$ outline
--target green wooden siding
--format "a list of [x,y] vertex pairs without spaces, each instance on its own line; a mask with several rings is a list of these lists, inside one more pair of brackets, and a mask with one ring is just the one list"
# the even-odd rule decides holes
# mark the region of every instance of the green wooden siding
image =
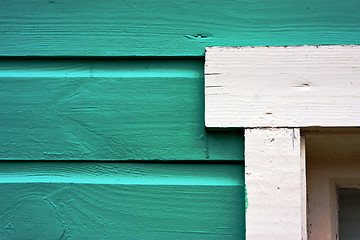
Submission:
[[204,126],[204,104],[203,59],[197,59],[70,59],[46,58],[36,59],[0,59],[0,94],[2,98],[0,105],[0,159],[5,160],[243,160],[243,131],[207,132]]
[[244,235],[244,187],[243,165],[173,164],[142,164],[77,162],[1,162],[0,170],[0,239],[144,239],[148,240],[171,239],[242,239]]
[[74,0],[1,0],[0,5],[1,38],[0,45],[0,55],[7,56],[114,56],[200,56],[204,55],[204,46],[247,46],[270,45],[308,45],[331,44],[360,44],[360,2],[356,0],[250,0],[225,0],[220,3],[216,0],[188,0],[174,1],[152,0],[130,0],[126,1],[110,0],[102,1]]
[[[153,0],[105,1],[76,0],[1,0],[0,5],[0,151],[0,239],[245,239],[245,203],[243,131],[239,130],[225,131],[206,131],[204,125],[204,53],[207,46],[310,45],[315,44],[360,44],[360,2],[356,0],[293,0],[215,1],[186,0],[174,1]],[[182,164],[174,163],[181,159]]]

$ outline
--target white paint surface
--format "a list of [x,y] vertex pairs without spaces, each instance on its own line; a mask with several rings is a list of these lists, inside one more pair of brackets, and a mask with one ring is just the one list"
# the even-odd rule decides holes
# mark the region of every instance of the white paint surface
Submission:
[[300,132],[299,128],[257,128],[257,129],[245,129],[245,181],[247,189],[248,208],[246,214],[246,240],[298,240],[302,239],[303,231],[303,211],[301,180],[303,179],[302,175],[304,170],[300,160],[301,156]]
[[270,127],[343,126],[360,126],[360,45],[348,45],[346,46],[300,46],[278,47],[211,47],[206,49],[205,82],[205,123],[207,127]]
[[301,136],[300,143],[300,166],[301,172],[300,177],[301,189],[300,187],[301,197],[301,212],[302,240],[307,240],[307,194],[306,173],[306,151],[305,138]]
[[[336,197],[335,185],[347,183],[346,175],[350,176],[351,182],[360,180],[358,164],[341,165],[340,160],[344,162],[348,155],[360,159],[360,146],[351,151],[343,151],[342,145],[334,145],[334,142],[328,142],[313,149],[312,138],[306,139],[306,154],[305,150],[305,138],[300,139],[300,128],[313,126],[330,127],[360,127],[360,46],[356,45],[346,46],[302,46],[280,47],[211,47],[206,49],[205,80],[205,125],[212,128],[245,127],[245,181],[247,188],[248,206],[246,216],[246,240],[328,239],[335,240],[337,232]],[[326,160],[317,166],[313,159],[310,168],[306,167],[309,145],[312,158]],[[340,152],[345,153],[332,164],[326,163]],[[326,151],[326,149],[339,149],[336,151]],[[315,133],[311,131],[306,133],[308,136]],[[327,167],[333,164],[333,171]],[[335,134],[340,133],[336,129]],[[307,186],[309,180],[311,185]],[[309,195],[311,199],[307,202]]]

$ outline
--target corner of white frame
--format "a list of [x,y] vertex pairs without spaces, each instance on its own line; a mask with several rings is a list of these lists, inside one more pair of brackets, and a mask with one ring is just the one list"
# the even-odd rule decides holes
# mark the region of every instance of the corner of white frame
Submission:
[[205,78],[205,126],[211,128],[245,128],[245,180],[247,191],[248,207],[246,213],[246,240],[264,240],[307,239],[305,149],[305,139],[300,136],[300,129],[304,127],[360,127],[360,45],[330,45],[324,46],[248,47],[206,47]]

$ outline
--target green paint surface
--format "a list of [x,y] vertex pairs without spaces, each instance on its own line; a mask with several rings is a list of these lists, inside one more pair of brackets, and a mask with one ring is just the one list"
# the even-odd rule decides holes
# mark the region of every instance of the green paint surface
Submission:
[[[245,191],[243,165],[209,164],[209,160],[244,160],[243,132],[238,130],[206,132],[204,126],[203,58],[172,58],[179,56],[203,56],[206,46],[312,45],[329,44],[360,44],[360,2],[356,0],[306,0],[302,1],[282,0],[256,0],[196,1],[192,0],[170,1],[150,0],[108,1],[68,0],[1,0],[0,5],[0,56],[4,57],[0,62],[0,160],[202,160],[204,164],[142,164],[83,162],[70,161],[58,162],[0,162],[0,239],[245,239],[245,211],[248,204]],[[117,58],[130,56],[148,56],[151,58]],[[26,56],[39,58],[21,58]]]
[[360,0],[304,0],[300,1],[290,0],[225,0],[220,3],[216,0],[185,0],[175,1],[153,0],[131,0],[125,1],[111,0],[101,1],[79,0],[1,0],[0,5],[0,37],[0,55],[5,56],[142,56],[204,56],[204,48],[208,46],[248,46],[271,45],[309,45],[332,44],[360,44]]
[[84,162],[80,163],[70,162],[1,162],[0,170],[0,239],[155,239],[245,239],[244,198],[244,165],[198,164],[140,164]]
[[46,58],[42,59],[0,59],[0,95],[3,99],[0,103],[0,159],[5,160],[243,160],[243,131],[206,132],[204,125],[204,99],[203,60],[189,59],[73,59]]

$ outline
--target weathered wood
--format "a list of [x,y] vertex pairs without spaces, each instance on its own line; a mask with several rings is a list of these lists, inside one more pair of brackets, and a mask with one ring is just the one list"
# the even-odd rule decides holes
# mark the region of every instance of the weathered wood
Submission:
[[205,132],[204,124],[203,60],[185,59],[63,59],[52,58],[48,59],[0,59],[0,159],[5,160],[178,160],[243,160],[243,131],[225,132]]
[[247,192],[248,207],[246,213],[246,240],[253,240],[293,239],[301,240],[304,234],[302,226],[304,217],[303,198],[303,186],[301,181],[304,180],[303,175],[303,168],[301,156],[300,132],[298,128],[258,128],[256,129],[245,129],[245,181]]
[[243,165],[171,164],[130,164],[104,163],[42,162],[35,163],[23,162],[1,162],[0,167],[0,239],[7,239],[193,239],[244,239],[244,218],[245,204],[243,170]]
[[235,1],[231,0],[224,0],[221,4],[216,0],[203,1],[199,0],[166,1],[162,0],[130,0],[126,1],[110,0],[103,1],[77,0],[1,0],[0,5],[0,55],[5,56],[118,56],[202,56],[206,46],[242,46],[283,45],[360,44],[360,16],[359,12],[360,4],[359,0],[306,0],[300,1],[278,0],[273,1],[263,0],[250,1],[244,0]]
[[282,47],[250,47],[238,48],[216,47],[207,49],[205,73],[205,121],[207,127],[278,127],[337,126],[341,127],[348,126],[360,126],[360,46],[354,45],[336,46],[304,46]]

